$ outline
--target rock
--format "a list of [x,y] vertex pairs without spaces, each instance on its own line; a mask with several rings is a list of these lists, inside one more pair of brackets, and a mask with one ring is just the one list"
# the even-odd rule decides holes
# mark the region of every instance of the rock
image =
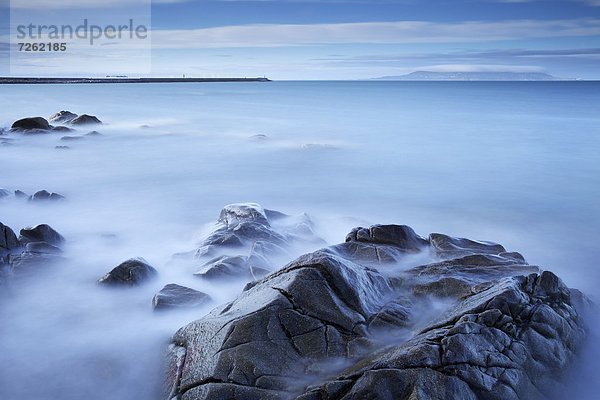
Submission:
[[73,131],[72,129],[64,126],[56,126],[52,128],[53,131],[60,132],[69,132]]
[[100,132],[96,131],[92,131],[87,133],[83,136],[103,136]]
[[59,254],[63,251],[58,247],[50,244],[46,242],[30,242],[26,244],[25,251],[32,253],[55,254]]
[[[299,398],[323,399],[327,398],[358,399],[385,393],[395,399],[413,399],[414,393],[420,393],[427,398],[494,399],[523,399],[568,398],[565,393],[561,396],[560,376],[570,365],[585,336],[582,321],[570,302],[567,288],[551,273],[545,272],[541,275],[535,274],[504,279],[489,289],[458,304],[444,316],[404,343],[387,347],[355,365],[343,371],[326,385],[318,385]],[[561,300],[549,302],[547,297],[537,297],[535,288],[545,286],[545,294]],[[342,382],[344,386],[343,394],[335,390]]]
[[13,230],[9,227],[0,222],[0,257],[10,253],[15,250],[22,246]]
[[227,205],[221,212],[215,229],[201,244],[194,254],[197,267],[197,276],[208,279],[238,278],[245,279],[257,279],[265,275],[273,268],[275,260],[288,256],[288,252],[297,246],[320,245],[325,243],[315,235],[312,229],[312,222],[309,217],[305,215],[294,217],[274,211],[264,209],[259,205],[251,203]]
[[263,134],[258,134],[250,136],[251,139],[263,141],[263,140],[267,140],[270,138],[267,135]]
[[85,114],[83,114],[71,120],[70,123],[73,125],[81,125],[96,124],[100,124],[102,123],[97,117]]
[[77,114],[75,114],[69,111],[64,111],[64,110],[57,113],[50,117],[49,121],[55,123],[68,123],[72,121],[73,119],[77,118]]
[[39,117],[31,117],[22,119],[21,119],[13,123],[11,129],[17,131],[47,131],[52,128],[46,119]]
[[429,240],[433,249],[440,257],[465,255],[470,254],[498,254],[506,252],[503,246],[495,243],[484,241],[477,241],[461,238],[454,238],[443,234],[435,233],[429,234]]
[[33,195],[29,197],[30,202],[31,201],[45,201],[49,200],[54,201],[59,200],[63,200],[66,198],[65,197],[57,193],[51,193],[45,190],[42,190],[37,192]]
[[7,189],[0,188],[0,198],[2,198],[10,196],[10,191],[6,190]]
[[31,228],[27,228],[21,229],[20,234],[19,240],[22,245],[32,242],[45,242],[51,245],[60,247],[65,241],[62,235],[55,231],[53,228],[46,224],[41,224]]
[[115,286],[135,286],[143,283],[155,277],[159,273],[142,258],[136,258],[134,259],[130,259],[120,264],[104,276],[98,281],[101,284]]
[[[578,310],[585,302],[577,292],[566,287],[556,275],[527,264],[521,254],[508,252],[498,244],[432,235],[429,241],[421,238],[406,226],[389,225],[353,229],[345,243],[302,256],[279,270],[249,284],[235,300],[182,328],[175,334],[169,349],[166,399],[196,400],[228,398],[309,400],[383,398],[404,400],[448,398],[514,400],[523,399],[568,398],[561,390],[560,380],[587,336]],[[432,263],[404,270],[391,268],[393,261],[385,262],[385,253],[400,257],[420,250],[425,254],[441,254]],[[255,209],[227,215],[223,223],[237,225],[248,217],[265,228],[274,221],[268,213]],[[363,245],[370,251],[351,252]]]
[[203,306],[209,303],[211,300],[210,296],[202,292],[186,287],[174,284],[168,284],[155,295],[152,302],[155,310],[160,310],[184,308],[194,308]]
[[73,141],[85,139],[84,138],[83,136],[64,136],[59,139],[62,141]]
[[15,197],[23,199],[28,199],[30,196],[24,192],[20,190],[15,190],[14,194],[15,196]]
[[[316,368],[315,363],[319,359],[345,357],[366,334],[368,318],[380,310],[385,296],[391,294],[391,290],[384,278],[377,272],[324,253],[317,252],[300,258],[282,270],[268,276],[243,293],[232,303],[218,308],[202,319],[191,324],[176,333],[172,353],[186,353],[185,362],[171,377],[169,387],[180,388],[170,396],[183,395],[182,399],[226,398],[239,387],[244,389],[242,397],[246,399],[277,398],[289,398],[288,387],[298,381],[308,368]],[[216,385],[204,387],[212,382]]]
[[63,150],[70,149],[70,147],[68,146],[55,146],[55,149]]

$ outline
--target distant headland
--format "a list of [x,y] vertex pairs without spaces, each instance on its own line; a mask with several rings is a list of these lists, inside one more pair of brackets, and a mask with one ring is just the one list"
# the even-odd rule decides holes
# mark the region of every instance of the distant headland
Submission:
[[53,78],[31,77],[0,77],[0,84],[112,84],[135,83],[196,83],[219,82],[270,82],[271,80],[265,77],[249,78],[138,78],[118,77],[96,78]]
[[375,78],[373,80],[402,81],[548,81],[571,80],[577,79],[558,78],[545,73],[533,72],[444,72],[422,71],[417,71],[406,75],[396,76],[390,76]]

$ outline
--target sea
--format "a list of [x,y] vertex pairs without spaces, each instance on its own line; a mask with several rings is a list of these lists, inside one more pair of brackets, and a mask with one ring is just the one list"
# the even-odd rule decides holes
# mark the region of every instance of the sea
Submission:
[[[103,125],[78,127],[76,132],[27,135],[6,132],[0,136],[0,188],[31,193],[44,189],[67,197],[63,202],[34,203],[10,197],[0,199],[0,221],[16,230],[46,222],[67,238],[64,263],[0,292],[0,398],[4,400],[161,399],[162,361],[170,337],[177,329],[209,312],[214,306],[232,299],[243,289],[244,282],[207,283],[191,275],[195,271],[172,267],[172,254],[193,250],[214,224],[223,205],[250,202],[289,214],[309,214],[317,232],[330,245],[341,243],[352,227],[376,224],[406,224],[424,237],[433,232],[501,243],[510,251],[519,251],[529,263],[557,273],[569,287],[578,288],[596,302],[600,301],[600,82],[454,82],[314,81],[298,82],[52,85],[0,85],[0,128],[8,129],[16,119],[35,116],[48,117],[61,110],[98,116]],[[143,287],[115,292],[97,287],[96,280],[130,257],[143,257],[160,272],[157,281]],[[210,294],[216,301],[202,309],[173,313],[154,313],[150,299],[166,283],[184,284]],[[574,398],[591,399],[600,389],[594,375],[600,357],[597,341],[585,351],[572,383]],[[64,136],[82,135],[94,130],[102,134],[78,140],[60,140]],[[597,333],[600,323],[591,321],[590,330]]]

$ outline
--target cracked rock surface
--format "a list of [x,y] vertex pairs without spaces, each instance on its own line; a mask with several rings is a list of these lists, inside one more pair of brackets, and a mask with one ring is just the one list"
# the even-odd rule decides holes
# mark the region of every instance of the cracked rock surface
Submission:
[[[237,299],[214,310],[206,316],[180,329],[174,336],[169,349],[165,399],[189,400],[210,399],[298,399],[306,400],[397,399],[545,399],[563,390],[561,378],[572,362],[587,334],[577,307],[585,296],[566,287],[555,274],[527,264],[521,254],[508,252],[501,245],[433,234],[425,239],[406,226],[377,225],[372,227],[353,229],[344,243],[304,255],[258,281],[249,284]],[[267,214],[254,209],[223,216],[225,226],[240,224],[238,215],[266,227]],[[430,262],[411,268],[398,268],[404,258],[420,255]]]

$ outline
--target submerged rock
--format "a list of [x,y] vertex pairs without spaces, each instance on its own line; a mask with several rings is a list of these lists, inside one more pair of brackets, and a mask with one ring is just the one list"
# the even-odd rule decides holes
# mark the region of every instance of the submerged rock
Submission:
[[[310,400],[384,398],[405,400],[422,399],[544,399],[560,393],[562,375],[571,364],[586,335],[576,304],[584,303],[553,274],[528,265],[519,253],[508,253],[501,245],[436,235],[424,240],[407,226],[379,226],[353,229],[345,243],[302,256],[281,269],[247,286],[237,299],[214,310],[206,316],[180,329],[174,336],[170,349],[166,399],[192,400],[241,398],[248,399],[297,399]],[[249,220],[266,227],[270,217],[259,209],[229,209],[222,213],[223,224],[229,227]],[[408,269],[394,268],[402,259],[417,252],[433,256],[432,263]]]
[[48,121],[41,117],[32,117],[28,118],[24,118],[16,121],[12,124],[11,129],[17,131],[47,131],[52,128]]
[[81,114],[83,115],[78,116],[69,122],[73,125],[79,125],[98,124],[102,124],[102,122],[95,116],[85,114]]
[[156,276],[159,273],[142,258],[133,258],[135,259],[130,259],[120,264],[104,276],[98,281],[101,284],[115,286],[135,286],[143,283]]
[[19,240],[22,245],[32,242],[45,242],[49,244],[54,246],[58,246],[62,245],[65,241],[64,237],[47,224],[41,224],[34,227],[30,227],[21,229],[20,234]]
[[59,139],[62,141],[75,141],[84,139],[84,137],[82,136],[64,136]]
[[73,113],[72,112],[63,110],[57,113],[50,117],[49,121],[55,123],[68,123],[70,122],[77,117],[77,114]]
[[30,197],[28,194],[20,190],[15,190],[14,194],[16,198],[27,199]]
[[29,197],[30,202],[31,201],[45,201],[49,200],[54,201],[59,200],[63,200],[66,198],[65,197],[57,193],[52,193],[45,190],[40,190],[33,195]]
[[276,262],[282,257],[287,257],[293,249],[300,247],[323,245],[323,241],[314,234],[310,218],[306,215],[295,217],[278,212],[264,209],[259,205],[251,203],[227,205],[221,212],[214,231],[205,239],[194,253],[194,259],[198,267],[196,276],[207,279],[239,278],[249,280],[254,280],[260,278],[274,268]]
[[161,310],[187,308],[194,308],[203,306],[207,304],[211,301],[211,297],[205,293],[186,287],[174,284],[168,284],[154,296],[152,303],[155,310]]
[[0,189],[0,198],[2,198],[10,196],[11,192],[5,189],[1,188]]

